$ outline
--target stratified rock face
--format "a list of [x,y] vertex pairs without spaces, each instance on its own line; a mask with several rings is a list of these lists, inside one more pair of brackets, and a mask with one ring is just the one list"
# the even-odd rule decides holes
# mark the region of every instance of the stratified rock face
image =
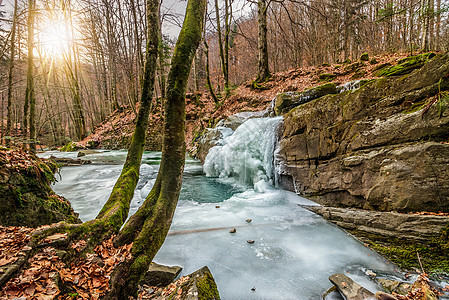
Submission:
[[383,212],[371,211],[349,208],[338,208],[319,206],[306,206],[305,208],[321,216],[327,220],[353,233],[362,232],[372,235],[380,236],[390,238],[396,238],[410,241],[410,243],[417,242],[428,242],[440,236],[441,232],[449,223],[449,217],[445,216],[409,214],[403,214],[391,212]]
[[9,150],[0,150],[0,225],[5,226],[21,226],[34,227],[64,221],[71,223],[80,223],[77,214],[75,214],[69,202],[64,198],[55,194],[51,189],[50,186],[56,166],[50,162],[45,162],[34,155],[19,151]]
[[449,211],[449,126],[449,109],[441,112],[437,103],[425,109],[436,94],[449,88],[449,55],[445,54],[436,57],[426,63],[422,68],[402,77],[383,78],[369,82],[357,90],[333,95],[328,95],[297,107],[284,116],[284,129],[279,156],[282,162],[277,169],[282,176],[292,176],[296,192],[314,199],[319,203],[337,207],[353,207],[386,211]]
[[276,116],[282,115],[288,112],[293,108],[297,106],[311,101],[329,94],[336,94],[338,93],[336,85],[333,83],[328,83],[323,85],[318,86],[299,93],[295,92],[288,92],[277,95],[274,105],[274,112]]

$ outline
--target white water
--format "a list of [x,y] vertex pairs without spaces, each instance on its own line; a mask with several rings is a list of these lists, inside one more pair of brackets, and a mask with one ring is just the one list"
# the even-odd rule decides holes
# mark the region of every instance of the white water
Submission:
[[[169,235],[156,257],[155,262],[170,265],[179,265],[184,268],[181,275],[186,275],[206,265],[210,268],[218,285],[223,300],[247,299],[320,299],[320,295],[331,286],[328,277],[335,272],[344,273],[374,292],[377,287],[364,273],[368,268],[379,274],[394,273],[394,266],[337,227],[299,206],[298,204],[314,205],[314,203],[293,193],[276,189],[270,184],[274,179],[272,163],[275,140],[274,135],[281,119],[272,119],[250,119],[238,128],[233,135],[223,139],[222,146],[217,147],[206,160],[205,171],[210,177],[203,176],[201,166],[198,161],[187,159],[182,191]],[[106,200],[119,174],[126,151],[110,151],[84,157],[100,161],[109,160],[115,163],[62,168],[62,179],[54,187],[55,191],[69,199],[84,221],[94,218]],[[160,152],[145,152],[142,162],[141,177],[131,205],[131,213],[135,212],[151,188],[157,174]],[[221,228],[200,233],[195,230]],[[235,234],[228,233],[230,228],[238,228]],[[255,240],[254,244],[248,244],[246,240]],[[248,225],[245,219],[253,219]],[[237,178],[227,177],[234,174]]]
[[218,177],[222,178],[233,177],[237,179],[242,183],[252,185],[256,191],[261,192],[266,191],[270,186],[274,185],[273,158],[277,136],[278,125],[282,122],[282,117],[274,118],[258,118],[250,119],[237,128],[233,135],[224,138],[220,145],[213,147],[209,152],[205,160],[204,167],[204,171],[208,177]]

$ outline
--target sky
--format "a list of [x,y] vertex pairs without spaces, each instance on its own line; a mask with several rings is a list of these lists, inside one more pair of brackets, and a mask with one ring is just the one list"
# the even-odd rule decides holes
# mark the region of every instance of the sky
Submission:
[[[161,7],[161,15],[163,19],[162,28],[163,34],[168,36],[175,41],[180,31],[187,4],[187,0],[162,0]],[[233,0],[233,8],[234,18],[239,18],[247,13],[252,9],[246,0]],[[7,18],[12,15],[14,0],[0,0],[0,10],[7,11]],[[208,8],[208,12],[214,12],[214,0],[208,0],[209,3]],[[0,26],[6,29],[9,27],[7,23],[0,21]],[[223,0],[219,0],[222,7]],[[213,13],[212,18],[215,18],[215,13]]]

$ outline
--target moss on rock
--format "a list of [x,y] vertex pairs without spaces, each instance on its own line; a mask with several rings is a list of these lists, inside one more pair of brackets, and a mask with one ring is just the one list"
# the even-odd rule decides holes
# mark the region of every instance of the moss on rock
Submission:
[[308,89],[303,92],[289,92],[278,94],[275,102],[274,111],[276,115],[281,115],[286,113],[292,109],[298,106],[319,98],[329,94],[337,94],[338,92],[336,85],[333,83],[327,83],[322,85]]
[[330,81],[334,80],[337,76],[336,74],[328,73],[323,73],[319,75],[319,80],[324,81]]
[[50,161],[45,161],[32,154],[27,153],[17,150],[0,150],[0,211],[2,211],[2,217],[0,220],[0,224],[4,226],[23,226],[34,227],[64,221],[71,223],[80,223],[78,216],[73,210],[69,202],[64,198],[55,194],[50,187],[51,182],[54,181],[54,173],[57,169],[57,165]]
[[76,151],[82,148],[83,147],[79,147],[76,142],[71,141],[64,146],[60,148],[60,151],[63,152],[71,152]]
[[369,55],[368,53],[364,53],[360,56],[360,60],[363,61],[369,61]]
[[404,75],[409,73],[416,69],[421,68],[427,60],[431,59],[437,55],[434,53],[426,53],[418,55],[409,57],[399,60],[397,65],[387,68],[380,70],[374,74],[377,76],[384,76],[386,77],[391,76],[395,76]]

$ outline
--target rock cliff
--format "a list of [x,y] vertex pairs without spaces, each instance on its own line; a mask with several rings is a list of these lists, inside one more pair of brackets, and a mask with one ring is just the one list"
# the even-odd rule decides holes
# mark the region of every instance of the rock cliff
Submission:
[[449,211],[449,110],[445,110],[445,106],[449,106],[449,96],[445,91],[449,89],[449,54],[441,54],[426,62],[424,66],[405,75],[382,78],[370,81],[357,90],[327,95],[296,107],[284,115],[285,120],[278,158],[281,162],[278,169],[282,179],[282,185],[312,199],[318,203],[336,207],[351,207],[384,211],[408,212],[413,211]]

